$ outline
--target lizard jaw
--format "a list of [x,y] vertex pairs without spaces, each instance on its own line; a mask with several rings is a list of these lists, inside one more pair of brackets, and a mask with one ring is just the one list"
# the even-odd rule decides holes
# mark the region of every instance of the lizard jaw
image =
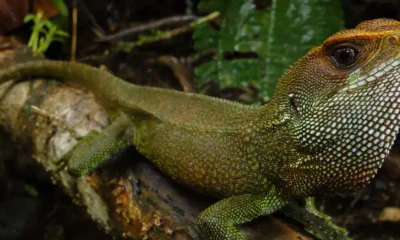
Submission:
[[[400,126],[400,59],[396,58],[380,64],[364,76],[358,75],[355,81],[349,80],[349,85],[341,89],[328,101],[317,106],[311,114],[301,121],[300,125],[296,126],[297,137],[305,149],[314,149],[309,158],[301,160],[292,166],[303,172],[303,182],[313,182],[313,189],[304,189],[305,194],[312,195],[338,193],[352,193],[366,186],[375,175],[392,147]],[[315,178],[316,175],[326,176],[324,178]],[[360,74],[356,71],[354,75]]]

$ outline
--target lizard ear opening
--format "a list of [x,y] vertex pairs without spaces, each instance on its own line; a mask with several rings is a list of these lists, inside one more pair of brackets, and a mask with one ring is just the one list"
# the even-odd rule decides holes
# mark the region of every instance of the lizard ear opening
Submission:
[[297,116],[299,115],[298,106],[298,102],[296,98],[295,94],[291,93],[290,95],[289,93],[289,102],[292,107],[294,111]]

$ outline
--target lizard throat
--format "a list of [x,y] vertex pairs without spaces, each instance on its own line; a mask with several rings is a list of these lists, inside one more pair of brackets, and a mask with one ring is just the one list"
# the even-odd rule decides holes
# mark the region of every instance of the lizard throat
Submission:
[[359,72],[355,72],[349,80],[349,85],[338,92],[327,101],[319,104],[308,112],[300,122],[294,124],[295,140],[299,149],[305,153],[309,153],[307,157],[302,158],[288,166],[301,179],[294,188],[299,189],[297,195],[313,195],[321,193],[327,194],[334,193],[352,193],[364,187],[377,172],[390,150],[400,127],[400,61],[397,59],[388,61],[371,70],[367,75],[361,77]]

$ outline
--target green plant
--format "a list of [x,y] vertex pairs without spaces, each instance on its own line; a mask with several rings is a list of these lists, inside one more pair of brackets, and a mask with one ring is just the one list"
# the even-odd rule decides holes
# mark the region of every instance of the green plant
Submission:
[[29,40],[28,45],[34,52],[39,54],[45,52],[48,48],[52,42],[56,41],[63,42],[69,37],[68,33],[58,28],[59,27],[47,19],[43,19],[43,12],[39,12],[35,14],[29,14],[25,16],[24,21],[26,23],[33,21],[33,26],[32,33]]
[[339,0],[275,0],[267,1],[245,0],[227,0],[223,1],[201,0],[198,7],[201,12],[209,12],[218,11],[222,14],[217,28],[209,24],[200,24],[196,26],[193,36],[197,53],[211,48],[216,50],[216,55],[214,59],[199,66],[195,70],[200,86],[210,80],[215,80],[223,87],[233,86],[242,87],[248,83],[252,83],[259,86],[262,95],[266,98],[272,97],[277,80],[288,66],[292,64],[314,46],[321,44],[323,40],[332,34],[344,28],[343,11]]

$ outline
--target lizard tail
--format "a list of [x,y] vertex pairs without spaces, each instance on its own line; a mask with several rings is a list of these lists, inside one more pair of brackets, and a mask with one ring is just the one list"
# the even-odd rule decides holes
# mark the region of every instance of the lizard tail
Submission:
[[127,106],[132,104],[128,97],[132,97],[132,93],[137,92],[139,87],[124,81],[105,71],[102,71],[97,68],[85,64],[74,62],[42,60],[23,63],[20,63],[0,71],[0,84],[15,79],[22,79],[30,77],[47,77],[56,78],[66,82],[71,82],[83,87],[93,92],[97,99],[110,105],[116,105],[134,108],[134,106]]
[[59,79],[65,82],[70,82],[85,88],[93,93],[98,101],[108,109],[112,110],[116,108],[128,111],[132,114],[135,112],[145,112],[163,119],[169,119],[170,122],[206,127],[210,125],[215,126],[219,122],[223,126],[229,125],[228,123],[236,121],[238,113],[246,115],[255,113],[253,108],[241,104],[202,95],[182,92],[170,89],[165,89],[135,85],[125,81],[107,72],[85,64],[74,62],[57,61],[47,60],[40,60],[17,64],[6,69],[0,70],[0,84],[13,79],[19,79],[23,80],[29,77],[47,77]]

